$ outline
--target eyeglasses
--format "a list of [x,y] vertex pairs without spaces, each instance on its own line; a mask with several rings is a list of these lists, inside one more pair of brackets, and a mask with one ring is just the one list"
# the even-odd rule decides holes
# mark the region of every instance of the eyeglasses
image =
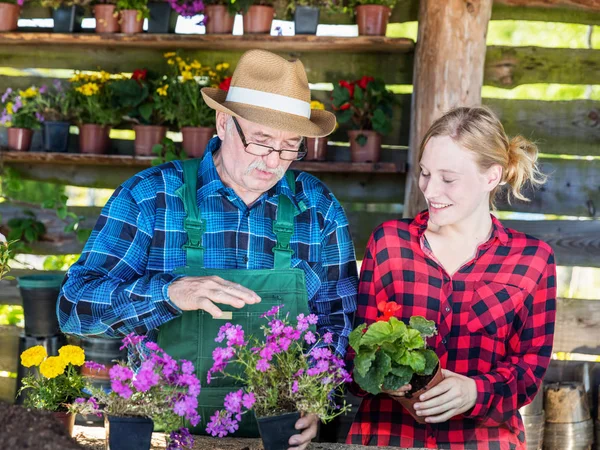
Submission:
[[300,160],[305,156],[307,152],[304,139],[302,139],[298,149],[295,150],[291,149],[276,149],[272,147],[252,142],[246,142],[246,140],[242,130],[238,122],[235,117],[232,117],[234,123],[239,136],[246,152],[256,156],[266,156],[274,152],[280,153],[279,154],[280,159],[289,161]]

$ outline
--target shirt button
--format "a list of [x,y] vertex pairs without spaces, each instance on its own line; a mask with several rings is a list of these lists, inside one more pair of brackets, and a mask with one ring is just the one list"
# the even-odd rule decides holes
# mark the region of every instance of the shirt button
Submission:
[[243,260],[246,264],[249,260],[250,259],[246,256],[245,257],[244,255]]
[[450,312],[451,311],[450,307],[446,306],[445,310],[446,312]]
[[447,342],[448,341],[444,338],[442,341],[442,344],[446,344]]

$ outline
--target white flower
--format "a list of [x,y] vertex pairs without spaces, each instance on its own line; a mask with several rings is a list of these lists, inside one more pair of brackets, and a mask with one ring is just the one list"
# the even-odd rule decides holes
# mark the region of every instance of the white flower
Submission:
[[7,242],[6,238],[1,232],[0,234],[0,243],[4,243]]

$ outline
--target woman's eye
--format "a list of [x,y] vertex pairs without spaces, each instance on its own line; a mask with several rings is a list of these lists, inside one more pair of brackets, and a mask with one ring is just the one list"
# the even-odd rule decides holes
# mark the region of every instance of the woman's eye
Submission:
[[448,184],[450,184],[456,181],[457,180],[448,180],[444,179],[443,181]]
[[431,174],[427,174],[423,172],[421,172],[421,176],[426,177],[424,178],[428,178],[430,175]]

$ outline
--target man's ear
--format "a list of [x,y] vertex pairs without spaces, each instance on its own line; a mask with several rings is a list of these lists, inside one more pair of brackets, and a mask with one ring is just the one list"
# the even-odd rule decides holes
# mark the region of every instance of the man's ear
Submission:
[[216,111],[216,125],[217,135],[221,141],[223,141],[227,131],[227,124],[231,116],[221,111]]

